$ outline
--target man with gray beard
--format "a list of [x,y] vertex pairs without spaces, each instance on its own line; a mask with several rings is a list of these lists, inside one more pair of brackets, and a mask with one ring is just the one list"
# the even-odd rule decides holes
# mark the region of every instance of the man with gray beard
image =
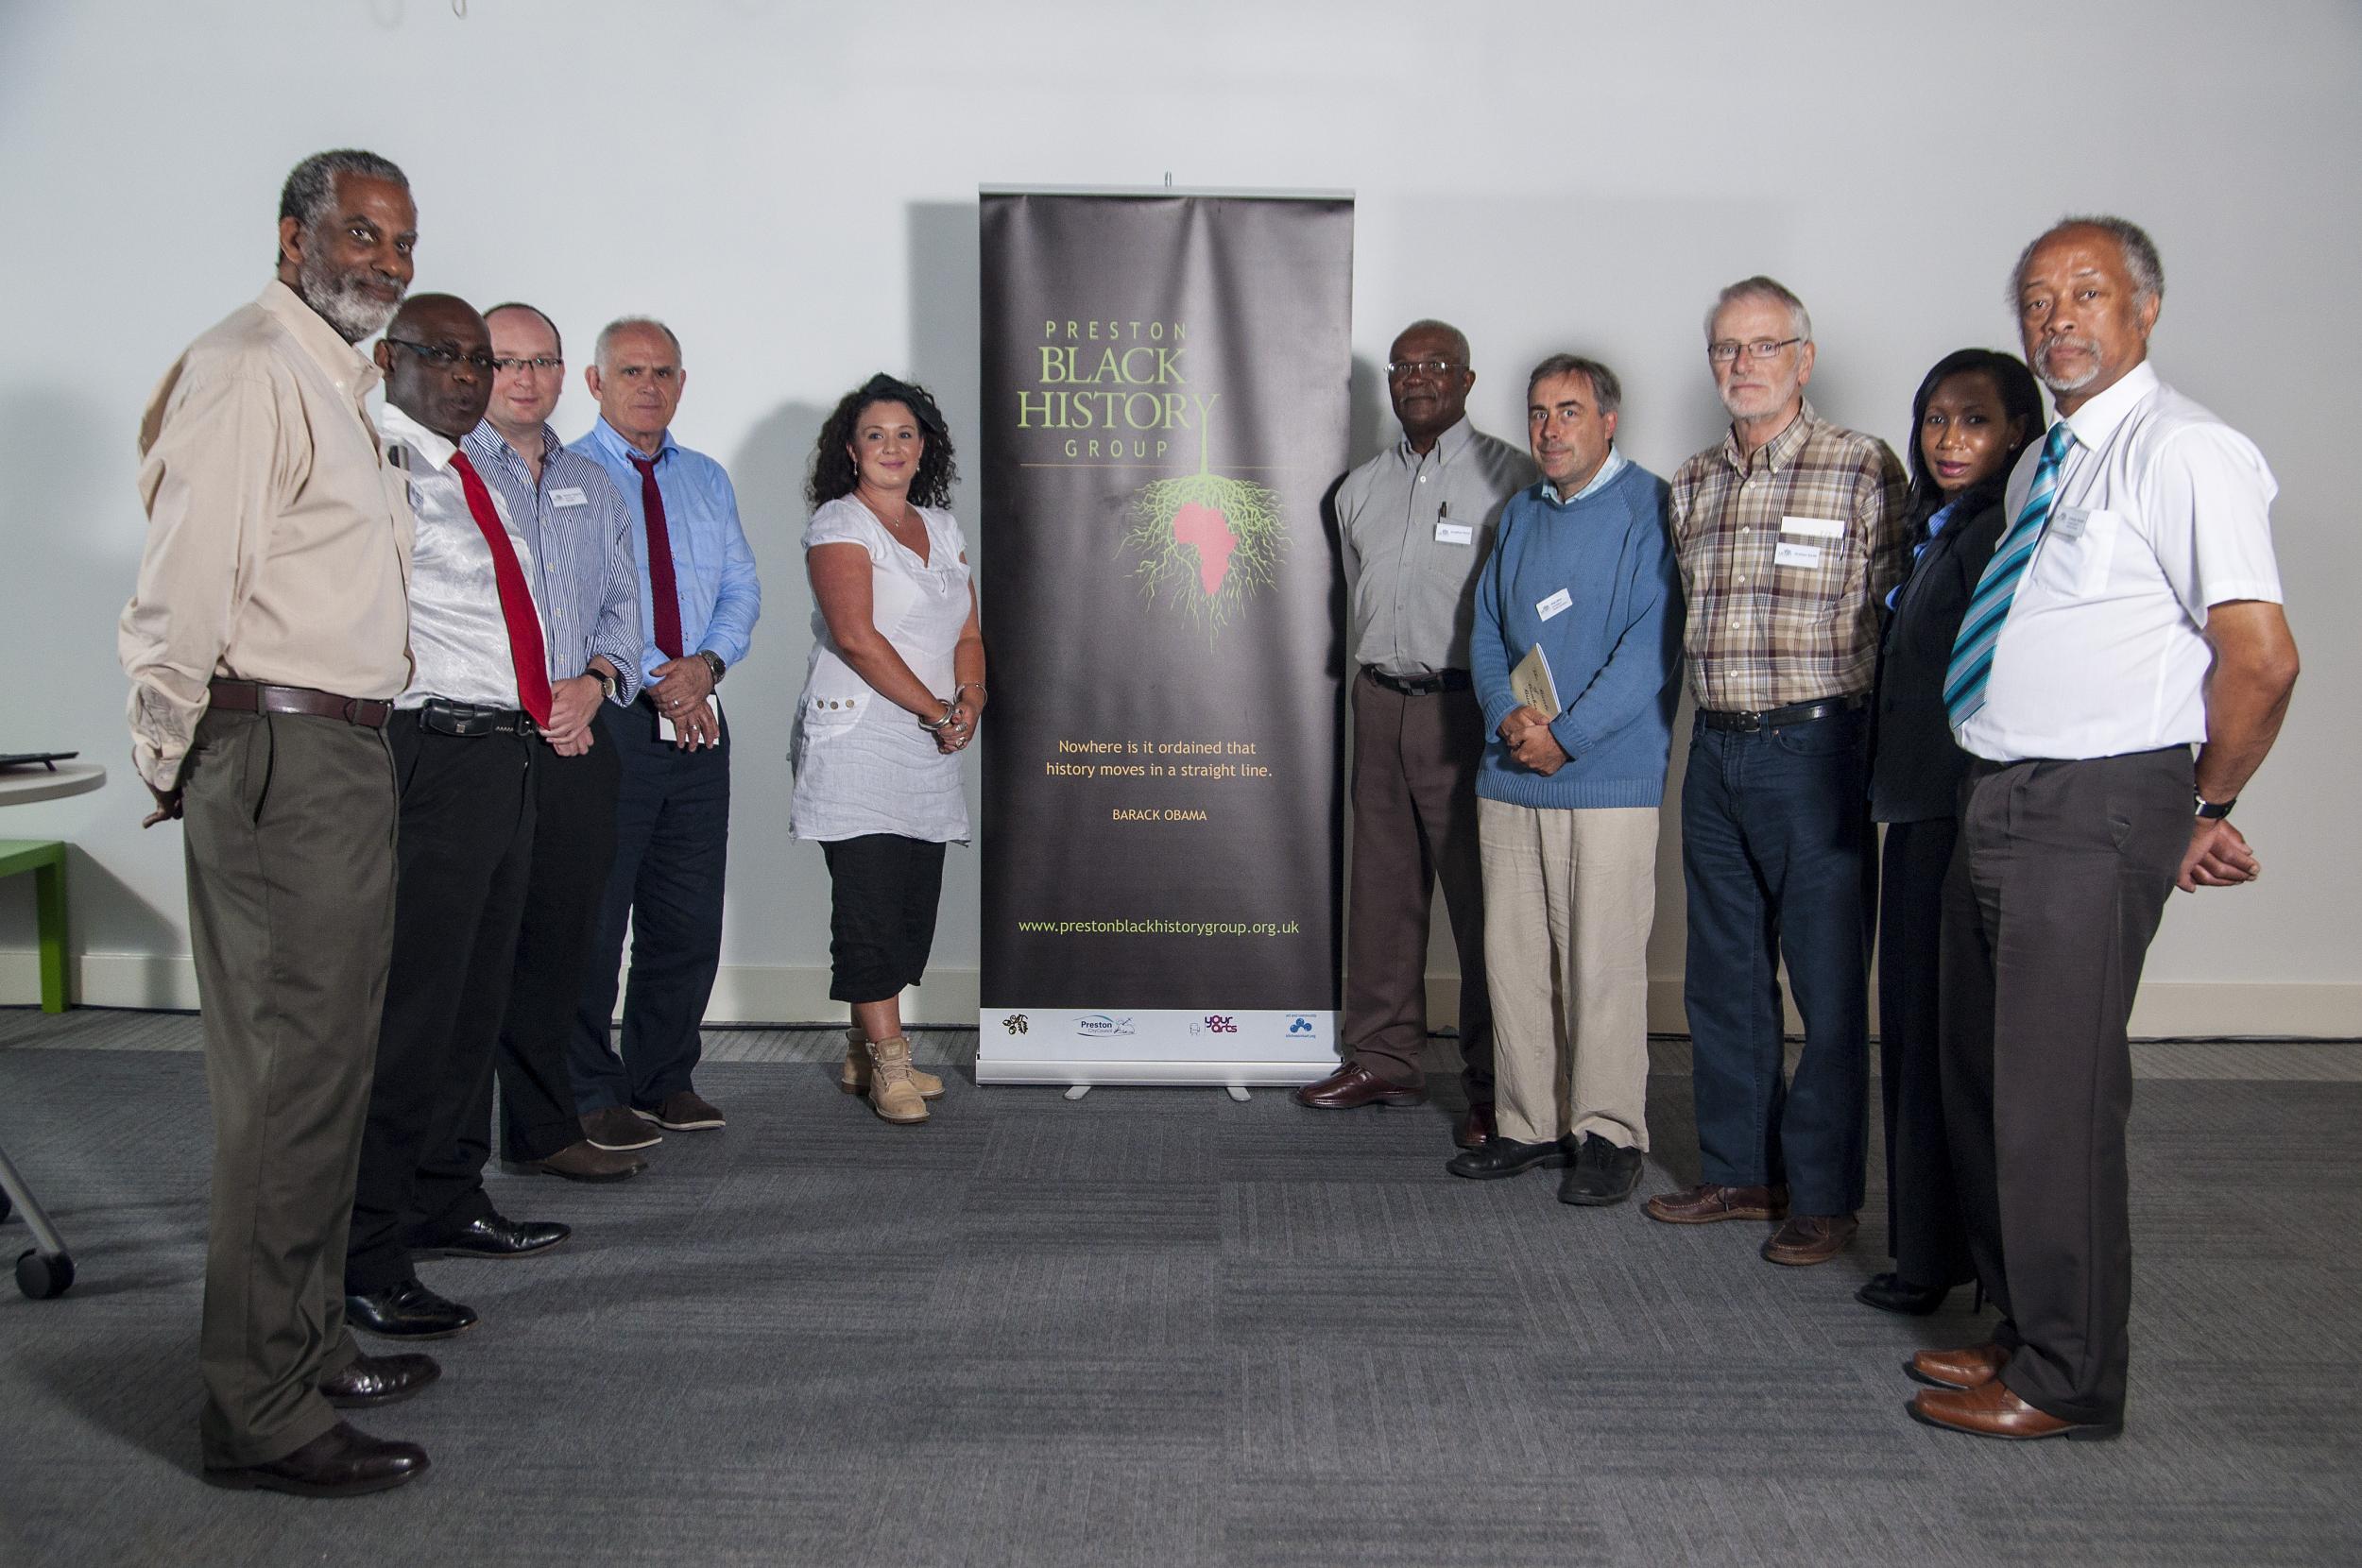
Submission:
[[227,1487],[337,1497],[400,1486],[428,1467],[422,1449],[357,1432],[335,1410],[407,1399],[439,1375],[425,1355],[361,1356],[343,1321],[343,1262],[392,940],[396,787],[383,729],[408,677],[406,583],[414,527],[401,473],[387,468],[364,401],[380,372],[353,345],[385,328],[412,280],[416,213],[402,171],[375,154],[348,150],[317,154],[296,166],[282,191],[277,280],[194,342],[160,383],[142,419],[139,486],[150,522],[136,589],[119,622],[119,656],[131,681],[133,759],[155,802],[143,826],[183,820],[186,878],[215,1139],[201,1355],[203,1478]]

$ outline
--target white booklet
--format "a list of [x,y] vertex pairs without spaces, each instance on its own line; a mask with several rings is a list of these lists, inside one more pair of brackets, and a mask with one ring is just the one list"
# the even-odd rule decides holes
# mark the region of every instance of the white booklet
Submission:
[[1546,654],[1537,642],[1511,673],[1513,691],[1519,703],[1532,707],[1553,720],[1563,711]]
[[[658,732],[659,740],[670,742],[677,741],[677,731],[672,721],[659,712],[658,716]],[[717,693],[710,693],[706,701],[709,715],[714,722],[718,733],[720,712]],[[707,744],[718,746],[718,740]]]

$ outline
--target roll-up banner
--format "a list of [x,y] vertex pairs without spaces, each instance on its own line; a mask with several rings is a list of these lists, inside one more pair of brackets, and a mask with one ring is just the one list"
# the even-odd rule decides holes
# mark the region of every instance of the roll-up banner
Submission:
[[1307,1082],[1334,1068],[1342,891],[1342,601],[1337,561],[1321,508],[1347,458],[1352,202],[1346,194],[986,189],[982,195],[982,524],[990,541],[990,718],[984,728],[980,1082],[1255,1084]]

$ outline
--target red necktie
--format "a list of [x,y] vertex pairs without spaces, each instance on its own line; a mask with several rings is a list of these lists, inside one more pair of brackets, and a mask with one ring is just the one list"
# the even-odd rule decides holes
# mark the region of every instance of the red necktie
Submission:
[[505,623],[522,706],[537,724],[547,726],[551,718],[552,697],[541,631],[516,554],[485,484],[464,452],[454,452],[451,464],[459,476],[472,518],[490,549],[503,617]]
[[683,657],[677,588],[663,501],[655,472],[656,460],[635,456],[630,459],[640,472],[647,542],[655,641],[670,660]]

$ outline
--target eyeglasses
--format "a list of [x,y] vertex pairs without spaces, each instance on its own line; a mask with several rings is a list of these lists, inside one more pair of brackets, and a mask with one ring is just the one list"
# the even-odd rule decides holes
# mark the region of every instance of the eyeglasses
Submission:
[[527,358],[495,356],[490,363],[500,371],[521,371],[548,372],[562,368],[565,362],[559,357],[545,356]]
[[1707,351],[1710,361],[1719,365],[1728,365],[1739,358],[1743,350],[1749,358],[1759,361],[1772,359],[1785,349],[1805,341],[1801,336],[1779,341],[1758,340],[1743,344],[1727,340],[1710,343]]
[[430,346],[411,341],[386,338],[383,341],[408,349],[437,369],[448,370],[463,361],[480,372],[489,373],[495,370],[499,363],[488,352],[464,353],[447,346]]
[[1386,375],[1392,380],[1404,379],[1415,373],[1423,372],[1432,377],[1442,377],[1460,367],[1454,362],[1440,358],[1395,362],[1390,361],[1385,366]]

